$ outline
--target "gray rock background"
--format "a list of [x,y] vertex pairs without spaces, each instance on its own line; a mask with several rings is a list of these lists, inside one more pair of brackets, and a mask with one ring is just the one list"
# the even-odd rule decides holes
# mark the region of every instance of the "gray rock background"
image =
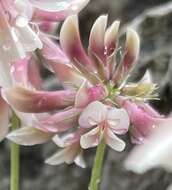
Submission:
[[[147,67],[151,70],[154,82],[158,83],[160,87],[159,90],[162,100],[157,102],[151,102],[161,113],[170,113],[172,106],[172,58],[172,1],[166,0],[146,0],[142,1],[136,0],[91,0],[91,3],[87,7],[80,15],[81,29],[81,33],[86,44],[91,26],[99,14],[109,14],[109,23],[116,19],[120,19],[124,27],[130,25],[138,31],[141,37],[141,51],[139,63],[135,70],[135,78],[139,78],[144,72]],[[88,165],[87,169],[81,169],[73,165],[69,166],[64,164],[59,166],[52,167],[44,164],[44,159],[53,153],[57,148],[54,144],[50,143],[49,144],[32,147],[21,147],[21,166],[20,170],[21,174],[21,190],[87,190],[93,159],[95,153],[94,149],[85,153],[86,159]],[[129,143],[129,137],[124,137],[128,141],[128,145],[126,149],[123,153],[117,153],[109,149],[107,149],[101,187],[101,190],[165,190],[172,181],[172,174],[167,173],[162,169],[155,169],[143,175],[137,175],[126,171],[123,167],[123,161],[133,146]],[[9,190],[9,142],[6,141],[0,144],[0,190]]]

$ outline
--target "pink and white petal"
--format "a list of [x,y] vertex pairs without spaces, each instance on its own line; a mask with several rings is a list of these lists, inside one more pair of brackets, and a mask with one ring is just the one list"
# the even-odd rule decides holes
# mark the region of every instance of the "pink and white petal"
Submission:
[[78,153],[79,149],[79,147],[77,146],[70,146],[66,148],[65,148],[60,151],[59,151],[46,160],[45,163],[49,164],[50,165],[58,165],[64,163],[70,164],[73,163]]
[[126,74],[127,73],[133,68],[133,67],[138,57],[140,49],[140,40],[138,34],[136,33],[137,32],[131,29],[128,29],[127,32],[126,36],[125,49],[125,53],[123,61],[123,66]]
[[114,21],[114,23],[106,30],[105,37],[105,48],[106,54],[107,56],[111,56],[114,52],[116,50],[118,38],[119,27],[120,25],[120,21]]
[[160,126],[155,128],[149,136],[144,144],[136,146],[131,152],[125,162],[125,166],[127,169],[135,172],[141,174],[149,170],[150,169],[157,167],[162,167],[168,171],[172,171],[172,167],[171,158],[172,153],[171,149],[172,143],[172,137],[171,139],[172,133],[172,129],[171,125],[172,121],[171,119],[166,122]]
[[2,90],[3,97],[4,97],[11,106],[19,111],[23,112],[34,113],[40,113],[50,111],[67,107],[73,105],[75,96],[75,92],[73,91],[68,90],[50,91],[51,92],[45,91],[29,90],[29,89],[18,86],[14,86],[13,88],[5,89]]
[[22,26],[18,26],[15,28],[15,32],[19,40],[23,47],[26,52],[31,52],[37,50],[35,49],[40,49],[44,46],[43,45],[37,34],[32,30],[28,24],[27,25],[20,27]]
[[5,137],[8,132],[9,116],[9,108],[8,104],[4,101],[2,97],[0,95],[0,141],[2,141]]
[[105,51],[104,51],[105,49],[104,42],[106,26],[107,26],[107,17],[108,16],[104,15],[99,17],[98,18],[95,22],[91,30],[90,34],[89,43],[89,47],[88,51],[92,54],[94,54],[99,57],[102,61],[102,63],[105,63],[105,53],[104,55]]
[[73,60],[73,64],[75,64],[75,62],[78,62],[83,65],[88,69],[91,71],[93,70],[93,66],[91,61],[88,56],[87,56],[82,44],[81,41],[79,32],[78,19],[77,15],[72,15],[67,18],[63,24],[63,25],[60,32],[60,41],[62,48],[70,59]]
[[100,127],[97,127],[93,129],[81,136],[80,143],[80,144],[83,149],[86,149],[97,146],[101,140],[100,133]]
[[108,110],[107,119],[107,121],[111,130],[115,133],[118,134],[124,134],[128,131],[130,122],[129,117],[126,111],[123,109],[111,108],[113,109]]
[[36,145],[37,144],[41,144],[46,142],[50,140],[53,136],[53,134],[51,133],[46,133],[37,129],[33,127],[24,127],[20,128],[14,131],[10,132],[7,136],[8,139],[16,143],[17,144],[28,146]]
[[78,119],[80,112],[81,114],[81,109],[71,108],[73,109],[64,110],[44,118],[39,122],[39,126],[36,126],[40,129],[42,129],[47,131],[56,133],[57,132],[63,132],[71,128],[76,127],[77,127],[78,123]]
[[123,151],[125,148],[125,142],[116,136],[111,129],[106,129],[104,133],[104,138],[107,145],[108,145],[113,149],[119,152]]
[[79,118],[79,125],[84,128],[88,128],[99,124],[106,119],[107,111],[107,107],[103,104],[101,102],[95,101],[91,103],[84,109]]

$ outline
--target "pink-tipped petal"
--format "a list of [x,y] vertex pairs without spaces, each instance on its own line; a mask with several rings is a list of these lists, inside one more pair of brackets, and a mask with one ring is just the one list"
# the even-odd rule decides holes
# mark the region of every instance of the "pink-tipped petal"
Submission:
[[107,116],[107,121],[109,125],[109,126],[114,133],[119,134],[124,134],[128,131],[130,122],[129,119],[129,117],[126,111],[123,109],[122,109],[113,108],[109,110]]
[[125,146],[125,142],[119,138],[113,133],[111,129],[106,129],[105,131],[104,138],[107,145],[108,145],[113,149],[120,152],[124,150]]
[[73,64],[75,64],[75,62],[79,62],[81,64],[85,66],[90,70],[93,70],[93,66],[92,63],[89,58],[86,54],[81,42],[79,31],[78,21],[78,17],[76,15],[72,15],[67,18],[63,24],[63,25],[60,32],[60,42],[63,49],[70,59],[73,60]]
[[89,49],[88,49],[91,54],[95,54],[97,56],[102,60],[103,64],[105,64],[105,48],[104,44],[105,32],[107,24],[107,16],[104,15],[99,17],[98,18],[95,22],[91,30],[89,41]]
[[53,91],[48,92],[44,91],[41,91],[31,90],[18,86],[13,86],[15,87],[9,89],[3,90],[3,95],[4,97],[11,106],[19,111],[23,112],[27,112],[38,113],[50,111],[57,109],[64,108],[73,104],[74,102],[75,92],[69,90]]
[[46,133],[37,129],[33,127],[23,127],[18,129],[14,131],[13,131],[7,135],[7,138],[12,141],[16,143],[21,145],[30,146],[38,144],[41,144],[46,142],[52,138],[53,134],[51,133]]
[[120,21],[114,21],[114,22],[107,30],[105,34],[105,47],[106,55],[109,56],[113,54],[116,49],[117,45],[118,32],[119,32]]
[[140,40],[138,34],[136,33],[137,32],[131,29],[128,29],[127,32],[126,36],[125,51],[125,55],[123,61],[123,65],[125,72],[129,72],[134,65],[138,57],[140,48]]
[[1,96],[0,97],[0,141],[2,141],[6,135],[8,131],[9,117],[9,107],[6,102],[5,102]]
[[83,110],[83,112],[81,114],[80,118],[79,116],[79,124],[81,127],[88,128],[96,125],[99,124],[106,119],[107,111],[107,107],[100,102],[96,101],[91,103]]
[[86,149],[97,146],[101,140],[100,135],[100,128],[98,127],[95,128],[85,134],[81,136],[80,143],[82,148],[85,149]]

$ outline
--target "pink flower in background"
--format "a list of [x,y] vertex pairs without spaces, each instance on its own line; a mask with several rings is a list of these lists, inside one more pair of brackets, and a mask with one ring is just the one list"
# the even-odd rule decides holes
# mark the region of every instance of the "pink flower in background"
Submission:
[[125,166],[128,170],[141,174],[149,170],[154,168],[161,167],[170,172],[172,171],[171,157],[172,151],[171,147],[172,145],[172,137],[171,139],[172,133],[172,129],[171,125],[172,123],[172,119],[170,118],[165,118],[156,123],[156,128],[151,132],[147,138],[147,140],[144,144],[136,146],[131,152],[125,161]]

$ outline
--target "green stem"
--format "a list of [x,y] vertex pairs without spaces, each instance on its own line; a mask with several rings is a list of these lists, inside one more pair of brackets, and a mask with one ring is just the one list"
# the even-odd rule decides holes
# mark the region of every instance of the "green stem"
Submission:
[[105,150],[106,146],[103,140],[102,140],[100,144],[98,145],[95,158],[94,163],[94,165],[92,171],[90,183],[89,188],[89,190],[98,190],[100,184],[101,174],[103,162],[104,157],[105,153]]
[[[15,144],[16,143],[11,143],[11,173],[10,186],[10,190],[19,190],[19,163],[20,159],[19,154],[20,154],[19,145]],[[12,121],[11,119],[12,125],[12,130],[14,130],[18,128],[19,128],[20,123],[18,118],[13,112]]]

